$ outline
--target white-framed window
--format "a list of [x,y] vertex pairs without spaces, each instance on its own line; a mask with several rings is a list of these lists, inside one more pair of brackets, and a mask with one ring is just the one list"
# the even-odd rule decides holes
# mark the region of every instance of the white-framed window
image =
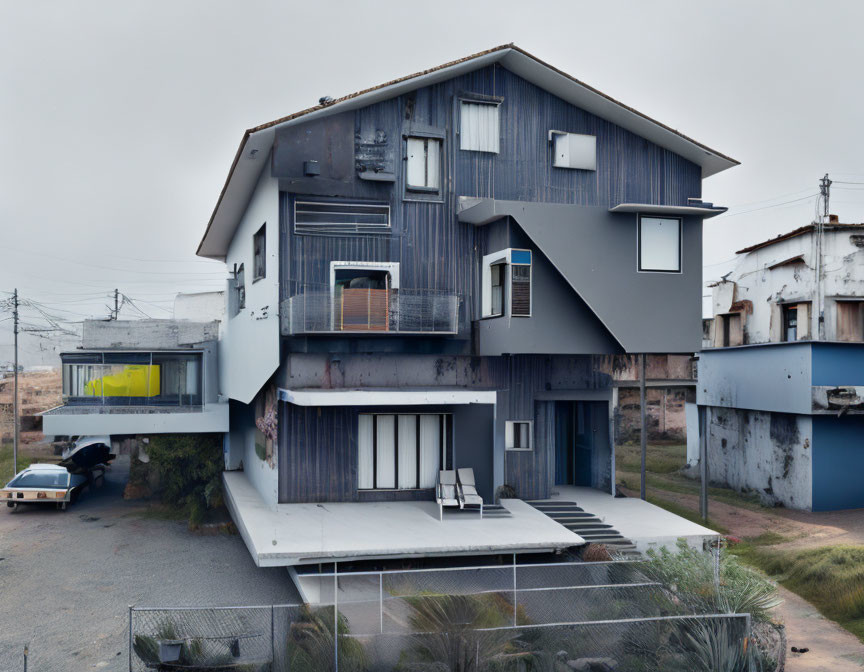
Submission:
[[505,448],[508,450],[533,450],[533,421],[511,421],[509,420],[505,422]]
[[409,490],[435,488],[440,469],[447,468],[447,448],[452,426],[451,414],[409,414],[365,413],[359,415],[358,437],[358,490]]
[[481,316],[485,318],[505,316],[516,317],[530,317],[532,313],[532,251],[528,250],[510,248],[483,256],[481,286]]
[[499,102],[484,102],[468,100],[461,100],[459,125],[460,133],[460,149],[464,150],[494,153],[499,153],[500,141]]
[[596,171],[596,136],[557,131],[551,130],[548,135],[553,147],[553,166],[557,168],[576,169]]
[[657,272],[678,273],[682,271],[682,218],[646,216],[638,216],[638,271],[643,272]]
[[441,159],[441,152],[442,142],[440,138],[424,137],[409,137],[406,141],[406,187],[410,190],[438,193],[440,187]]

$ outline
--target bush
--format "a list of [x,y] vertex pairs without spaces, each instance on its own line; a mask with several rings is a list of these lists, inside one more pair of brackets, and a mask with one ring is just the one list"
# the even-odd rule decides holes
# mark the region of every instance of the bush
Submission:
[[194,528],[200,525],[208,508],[214,508],[222,505],[222,473],[223,469],[222,436],[217,434],[169,434],[152,437],[147,450],[150,468],[157,470],[159,477],[158,495],[164,504],[188,511],[190,527]]

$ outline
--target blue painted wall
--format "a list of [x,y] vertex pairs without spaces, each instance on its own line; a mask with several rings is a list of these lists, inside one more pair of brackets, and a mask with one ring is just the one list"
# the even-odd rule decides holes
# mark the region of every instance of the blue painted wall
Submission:
[[856,508],[864,508],[864,440],[864,417],[856,416],[835,417],[831,416],[814,416],[812,420],[813,441],[812,456],[812,486],[813,490],[812,507],[814,511],[823,511]]
[[827,385],[838,386],[864,385],[864,343],[812,343],[812,385],[823,386]]

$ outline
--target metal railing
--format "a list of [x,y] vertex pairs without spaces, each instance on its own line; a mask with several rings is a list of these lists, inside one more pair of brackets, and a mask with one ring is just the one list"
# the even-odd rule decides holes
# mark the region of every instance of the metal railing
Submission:
[[331,289],[306,286],[297,294],[283,301],[281,307],[281,331],[283,335],[295,335],[321,333],[376,333],[456,335],[459,330],[459,297],[455,292],[424,289]]

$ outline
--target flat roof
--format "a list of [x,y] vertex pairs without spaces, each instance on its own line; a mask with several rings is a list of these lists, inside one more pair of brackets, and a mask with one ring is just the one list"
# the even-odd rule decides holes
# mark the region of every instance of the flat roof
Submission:
[[245,131],[197,251],[198,256],[224,260],[231,239],[261,173],[268,165],[266,159],[275,140],[275,129],[363,107],[497,63],[508,70],[565,101],[622,127],[701,166],[703,178],[739,164],[739,162],[632,108],[591,86],[554,67],[511,43],[506,44],[338,98],[251,128]]
[[697,216],[706,219],[725,213],[728,209],[724,207],[677,206],[675,205],[664,205],[632,203],[622,203],[609,209],[610,212],[619,213],[662,214],[673,216]]
[[[744,254],[793,238],[813,232],[817,228],[815,224],[811,223],[775,237],[771,239],[754,244],[736,251],[735,254]],[[864,230],[864,223],[835,223],[823,223],[823,230],[829,232],[833,231]]]
[[287,566],[349,560],[552,551],[584,544],[584,540],[522,500],[502,499],[500,504],[511,512],[511,516],[482,518],[475,512],[445,513],[444,520],[439,520],[439,509],[434,501],[396,502],[352,502],[267,505],[243,472],[229,471],[223,473],[226,503],[257,566]]
[[444,388],[440,389],[380,388],[323,389],[319,388],[285,389],[279,388],[278,393],[279,399],[300,406],[355,406],[400,405],[467,404],[495,404],[497,399],[497,392],[493,390],[474,390],[462,388]]

